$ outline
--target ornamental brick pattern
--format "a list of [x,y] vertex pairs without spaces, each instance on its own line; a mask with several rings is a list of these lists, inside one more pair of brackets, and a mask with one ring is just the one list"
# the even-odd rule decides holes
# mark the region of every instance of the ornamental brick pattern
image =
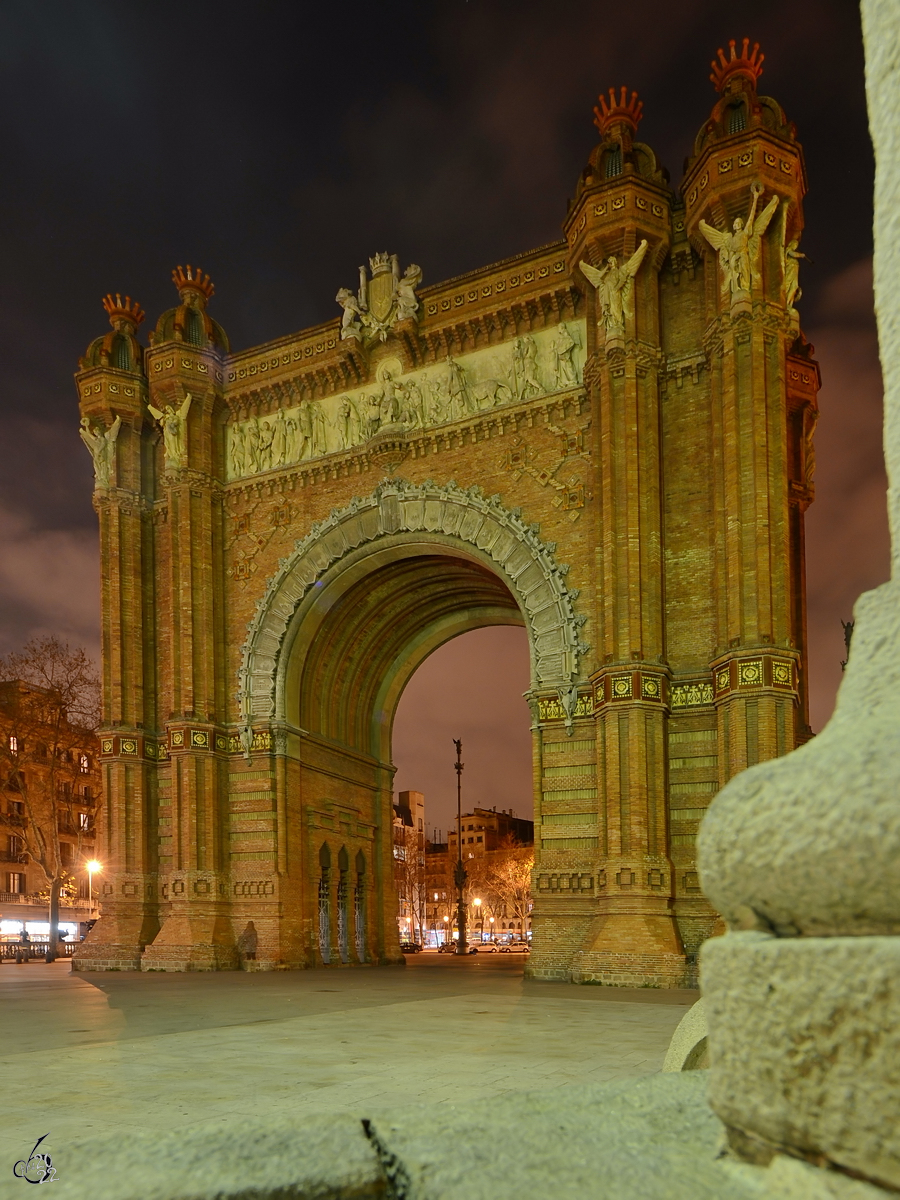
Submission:
[[718,920],[703,896],[693,854],[697,827],[714,794],[734,773],[807,740],[804,517],[812,495],[818,369],[799,328],[787,246],[801,234],[805,171],[795,131],[776,102],[756,94],[760,60],[737,56],[715,72],[721,97],[698,135],[679,194],[637,133],[640,102],[612,96],[596,111],[600,139],[580,180],[559,242],[414,293],[419,271],[380,254],[340,320],[236,354],[207,310],[214,288],[202,272],[177,270],[180,305],[161,316],[146,351],[133,336],[143,314],[129,301],[108,307],[113,327],[83,358],[76,382],[87,427],[113,438],[112,462],[95,457],[103,574],[104,725],[101,741],[107,814],[102,916],[76,958],[78,969],[261,969],[400,961],[392,875],[392,719],[403,687],[427,654],[454,635],[488,624],[523,624],[531,641],[535,840],[532,975],[622,985],[678,986],[694,982],[696,951]]

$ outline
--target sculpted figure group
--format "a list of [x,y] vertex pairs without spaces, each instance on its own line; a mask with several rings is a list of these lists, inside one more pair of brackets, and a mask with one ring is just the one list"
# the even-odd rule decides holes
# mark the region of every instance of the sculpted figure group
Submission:
[[542,342],[544,349],[540,355],[537,339],[529,334],[516,338],[508,347],[495,353],[480,371],[469,368],[449,354],[442,368],[428,368],[406,379],[385,363],[380,367],[377,389],[339,397],[334,401],[303,401],[296,407],[232,424],[228,451],[230,478],[239,478],[360,446],[387,427],[414,430],[460,420],[501,405],[572,387],[580,383],[578,355],[582,348],[580,331],[563,323]]
[[392,256],[393,270],[390,292],[382,309],[371,303],[365,277],[364,268],[360,268],[361,283],[359,292],[355,294],[349,288],[339,288],[335,298],[336,302],[342,309],[341,340],[354,339],[367,342],[377,338],[383,341],[394,324],[415,317],[420,307],[416,291],[422,279],[422,269],[416,264],[409,264],[400,277],[396,256]]

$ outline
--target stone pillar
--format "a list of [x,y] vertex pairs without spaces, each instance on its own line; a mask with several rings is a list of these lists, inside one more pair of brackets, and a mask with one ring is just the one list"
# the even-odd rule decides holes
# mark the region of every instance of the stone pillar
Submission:
[[875,288],[885,392],[885,436],[894,560],[893,580],[858,600],[852,652],[833,718],[820,735],[785,759],[764,763],[736,777],[717,797],[701,829],[699,848],[703,887],[729,924],[726,936],[707,942],[702,953],[702,984],[709,1016],[710,1103],[726,1125],[732,1150],[751,1161],[766,1162],[780,1150],[895,1191],[900,1189],[900,1146],[896,1099],[900,1085],[900,825],[898,746],[900,742],[900,588],[897,581],[900,451],[900,147],[896,115],[900,108],[900,22],[892,0],[863,0],[870,121],[876,153]]
[[[98,479],[93,502],[98,515],[102,562],[112,567],[101,575],[103,709],[100,736],[104,808],[100,824],[102,843],[96,848],[104,870],[94,881],[101,900],[101,917],[73,959],[74,970],[137,969],[143,948],[158,932],[158,900],[156,886],[156,841],[147,831],[156,827],[155,758],[157,741],[154,737],[156,689],[155,664],[143,637],[154,621],[152,577],[153,535],[152,471],[148,471],[150,433],[144,419],[147,390],[139,348],[133,355],[133,371],[112,368],[108,348],[99,364],[77,375],[81,412],[94,428],[110,428],[120,420],[107,487]],[[121,333],[104,338],[118,337],[119,362],[127,360],[129,351]]]
[[592,410],[592,455],[595,465],[594,491],[601,499],[595,515],[598,655],[602,667],[591,676],[594,699],[599,853],[597,863],[595,917],[573,967],[573,977],[627,985],[678,986],[683,980],[685,961],[673,911],[673,872],[667,846],[666,769],[667,678],[661,525],[660,372],[662,365],[658,271],[671,245],[671,192],[650,148],[634,142],[641,104],[624,91],[596,111],[601,140],[584,175],[565,226],[573,270],[589,281],[589,356],[584,375]]
[[162,928],[143,956],[144,970],[201,970],[234,968],[237,964],[230,910],[228,806],[228,749],[223,612],[218,599],[224,589],[221,469],[221,368],[215,351],[164,342],[148,351],[148,369],[152,381],[150,404],[159,412],[183,412],[183,446],[176,455],[165,437],[159,440],[156,464],[166,519],[160,525],[156,569],[160,611],[161,722],[166,731],[168,762],[160,771],[167,781],[167,854],[161,861]]

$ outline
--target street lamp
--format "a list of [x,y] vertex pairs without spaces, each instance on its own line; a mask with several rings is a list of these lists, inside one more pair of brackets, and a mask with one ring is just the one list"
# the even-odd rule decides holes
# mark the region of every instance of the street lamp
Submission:
[[102,864],[96,860],[91,860],[86,863],[86,869],[88,873],[89,881],[89,911],[93,912],[92,891],[92,879],[94,872],[98,871],[102,869]]
[[458,937],[456,953],[463,956],[467,953],[466,930],[466,912],[463,891],[467,877],[467,873],[463,865],[462,857],[461,794],[461,776],[464,765],[461,760],[461,739],[453,739],[457,754],[455,765],[457,776],[457,791],[458,807],[457,822],[458,826],[457,835],[457,849],[458,853],[457,862],[454,872],[454,882],[457,889],[457,913]]
[[482,900],[479,898],[475,898],[473,902],[476,908],[476,920],[480,925],[481,940],[483,941],[483,915],[481,912]]

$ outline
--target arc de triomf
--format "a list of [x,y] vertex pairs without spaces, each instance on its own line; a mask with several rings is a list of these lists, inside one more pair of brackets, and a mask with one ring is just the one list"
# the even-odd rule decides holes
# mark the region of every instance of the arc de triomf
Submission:
[[101,542],[106,862],[101,917],[75,958],[79,969],[231,969],[251,921],[261,968],[400,961],[392,882],[392,719],[404,686],[429,652],[461,632],[492,624],[524,625],[530,643],[536,853],[531,973],[537,977],[672,986],[693,981],[697,948],[718,920],[702,893],[693,855],[696,828],[715,792],[735,773],[807,740],[804,513],[813,496],[813,435],[819,374],[796,313],[805,170],[795,129],[778,103],[756,92],[762,61],[756,47],[733,45],[712,64],[718,99],[698,135],[678,193],[650,147],[636,140],[642,107],[635,94],[609,92],[594,111],[600,139],[580,177],[558,241],[443,283],[421,287],[422,270],[381,252],[336,294],[343,317],[238,353],[208,311],[213,283],[192,267],[173,272],[181,303],[160,317],[146,350],[135,339],[143,314],[129,299],[106,297],[112,330],[90,345],[77,376],[84,438],[94,458]]

